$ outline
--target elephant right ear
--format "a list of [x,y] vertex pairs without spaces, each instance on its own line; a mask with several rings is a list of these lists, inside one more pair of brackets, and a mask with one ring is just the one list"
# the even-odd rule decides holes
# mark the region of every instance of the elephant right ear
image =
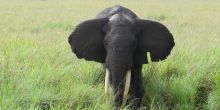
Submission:
[[107,18],[103,18],[101,19],[94,19],[86,21],[83,22],[76,26],[76,28],[71,34],[69,37],[68,41],[71,46],[72,50],[76,55],[79,58],[85,58],[86,60],[99,62],[102,63],[105,61],[106,53],[104,46],[103,41],[105,34],[102,28],[108,20]]

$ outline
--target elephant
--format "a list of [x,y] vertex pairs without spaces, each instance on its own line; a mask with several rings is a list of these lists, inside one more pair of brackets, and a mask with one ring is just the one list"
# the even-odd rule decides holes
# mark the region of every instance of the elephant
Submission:
[[72,51],[79,59],[83,58],[88,61],[94,61],[103,64],[106,70],[105,81],[105,94],[108,95],[109,93],[109,87],[112,86],[114,91],[114,107],[120,107],[125,100],[127,100],[129,94],[130,99],[135,99],[135,105],[138,109],[141,104],[145,91],[142,82],[142,65],[150,62],[147,58],[147,54],[149,51],[152,62],[156,62],[161,61],[167,58],[175,44],[173,36],[169,30],[162,24],[158,22],[150,20],[141,19],[133,12],[129,9],[119,5],[116,5],[105,9],[96,15],[96,17],[82,22],[77,25],[73,32],[69,35],[68,41],[71,47]]

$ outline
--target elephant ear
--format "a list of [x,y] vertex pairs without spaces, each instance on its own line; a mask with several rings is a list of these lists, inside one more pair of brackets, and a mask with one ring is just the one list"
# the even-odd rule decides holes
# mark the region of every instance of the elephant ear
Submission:
[[144,64],[148,63],[147,58],[147,52],[149,52],[151,57],[151,61],[155,62],[166,59],[166,58],[170,53],[175,44],[174,41],[172,34],[169,31],[163,24],[159,23],[154,21],[137,19],[138,34],[137,33],[138,41],[138,45],[136,50],[135,59],[135,63],[138,64]]
[[106,53],[104,47],[103,41],[105,34],[102,28],[108,20],[107,18],[103,18],[101,19],[94,19],[86,21],[83,22],[76,26],[75,30],[73,31],[69,37],[68,41],[71,46],[72,50],[76,55],[79,58],[85,58],[86,60],[99,62],[102,63],[105,61]]

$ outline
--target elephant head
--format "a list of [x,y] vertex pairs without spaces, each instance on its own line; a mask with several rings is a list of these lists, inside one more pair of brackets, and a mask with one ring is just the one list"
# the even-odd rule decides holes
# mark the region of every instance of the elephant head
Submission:
[[[174,45],[174,40],[172,35],[166,27],[162,24],[154,21],[141,19],[132,17],[126,14],[120,13],[116,13],[110,16],[101,18],[97,18],[85,21],[76,26],[75,30],[71,34],[69,37],[69,43],[71,46],[72,50],[78,58],[83,58],[87,60],[102,63],[106,66],[106,77],[105,81],[106,93],[108,90],[109,84],[109,80],[112,80],[113,87],[115,91],[115,94],[119,93],[124,90],[124,98],[128,94],[130,82],[131,74],[131,68],[138,65],[146,64],[148,63],[147,56],[147,52],[149,52],[151,56],[151,61],[156,62],[165,59],[170,53]],[[125,90],[119,88],[123,85],[125,86]],[[119,94],[118,98],[122,96]],[[127,78],[125,82],[125,78]],[[117,100],[116,96],[115,100]]]

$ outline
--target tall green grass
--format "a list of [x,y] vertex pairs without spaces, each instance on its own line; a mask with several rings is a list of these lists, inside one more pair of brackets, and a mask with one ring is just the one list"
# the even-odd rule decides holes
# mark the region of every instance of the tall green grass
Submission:
[[139,15],[141,18],[155,20],[161,22],[166,25],[173,34],[176,44],[170,56],[162,62],[144,65],[143,70],[143,75],[144,85],[146,93],[142,104],[152,110],[193,110],[197,109],[208,110],[220,110],[220,27],[220,2],[216,1],[205,1],[201,0],[191,1],[160,0],[152,1],[146,1],[142,0],[138,1],[108,1],[90,0],[86,1],[56,0],[1,0],[0,3],[0,110],[46,109],[57,110],[71,109],[82,110],[102,110],[111,109],[112,101],[112,97],[106,98],[104,94],[104,71],[102,65],[94,62],[88,62],[76,58],[72,53],[69,45],[67,41],[69,35],[77,24],[84,20],[92,18],[101,10],[112,5],[119,4],[129,8]]

